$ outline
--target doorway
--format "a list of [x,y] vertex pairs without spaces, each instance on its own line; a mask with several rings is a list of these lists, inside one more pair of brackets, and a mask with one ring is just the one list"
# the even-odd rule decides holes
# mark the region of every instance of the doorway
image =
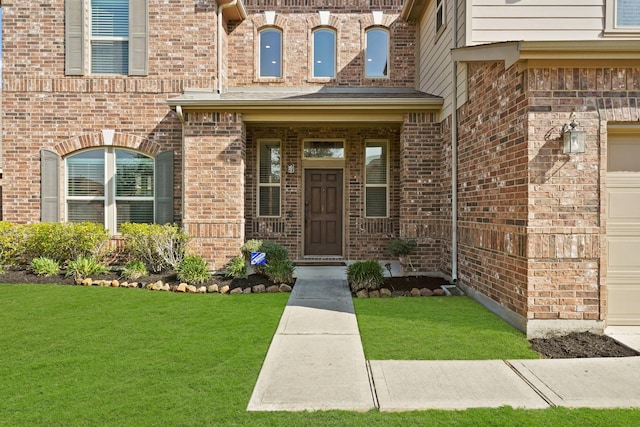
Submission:
[[342,256],[343,246],[342,238],[343,232],[343,169],[305,169],[304,218],[304,232],[305,256]]

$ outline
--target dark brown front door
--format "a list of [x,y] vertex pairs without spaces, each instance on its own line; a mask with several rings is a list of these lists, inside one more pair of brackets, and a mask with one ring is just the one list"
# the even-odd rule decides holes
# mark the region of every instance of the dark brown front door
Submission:
[[306,169],[305,175],[305,255],[342,255],[342,227],[343,173],[342,169]]

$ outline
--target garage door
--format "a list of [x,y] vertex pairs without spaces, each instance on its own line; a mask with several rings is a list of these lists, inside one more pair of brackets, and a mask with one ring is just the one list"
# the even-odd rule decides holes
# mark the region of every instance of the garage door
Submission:
[[607,225],[608,267],[607,271],[608,299],[607,324],[612,325],[640,325],[640,131],[631,132],[627,131],[612,132],[608,136],[608,158],[607,191],[608,208]]

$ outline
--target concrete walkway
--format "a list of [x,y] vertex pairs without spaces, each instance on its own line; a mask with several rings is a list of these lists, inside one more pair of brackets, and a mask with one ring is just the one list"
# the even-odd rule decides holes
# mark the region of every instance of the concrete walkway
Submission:
[[[353,306],[343,269],[314,267],[301,271],[267,355],[248,407],[249,411],[290,411],[338,409],[364,411],[377,407],[382,411],[393,411],[511,406],[517,408],[539,409],[554,406],[606,408],[617,407],[640,407],[640,357],[618,358],[542,360],[432,361],[365,361]],[[625,329],[627,343],[635,342],[633,330]]]

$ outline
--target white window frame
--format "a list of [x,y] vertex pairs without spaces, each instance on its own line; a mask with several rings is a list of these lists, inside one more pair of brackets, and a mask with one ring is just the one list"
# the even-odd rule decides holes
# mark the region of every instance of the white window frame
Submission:
[[[313,79],[336,79],[337,59],[337,33],[335,29],[328,27],[318,27],[312,31],[312,55],[311,74]],[[317,33],[322,31],[326,31],[332,33],[334,37],[333,42],[333,71],[331,76],[316,76],[315,72],[316,54],[315,37]]]
[[[365,176],[364,180],[365,186],[364,205],[365,218],[388,218],[390,211],[390,187],[389,183],[390,177],[390,144],[388,139],[365,139],[364,158],[364,170]],[[386,166],[385,175],[385,183],[383,184],[378,183],[374,184],[369,184],[368,182],[366,162],[366,153],[369,143],[378,145],[380,144],[384,144],[386,153],[385,166]],[[384,216],[369,216],[367,210],[367,192],[369,188],[385,188],[385,197],[386,211]]]
[[156,169],[154,160],[153,165],[153,173],[154,187],[152,196],[116,196],[116,150],[128,151],[141,154],[153,160],[152,157],[134,150],[121,147],[105,146],[81,151],[102,151],[104,154],[104,196],[69,196],[69,189],[68,181],[69,168],[66,166],[67,160],[80,152],[76,152],[69,156],[65,160],[65,221],[69,221],[68,214],[69,214],[68,201],[81,201],[94,202],[99,201],[103,202],[104,208],[104,227],[109,230],[115,235],[119,234],[117,227],[117,201],[151,201],[153,204],[153,221],[155,224],[155,196],[156,190],[155,185]]
[[[90,74],[95,75],[129,75],[129,59],[127,54],[126,70],[122,73],[96,73],[93,69],[92,65],[94,56],[94,42],[98,41],[125,42],[127,43],[127,52],[130,48],[129,41],[129,36],[94,36],[92,26],[93,22],[92,13],[92,1],[89,0],[89,13],[88,17],[89,21],[89,33],[88,31],[90,59],[89,64]],[[130,31],[130,22],[131,20],[130,15],[131,11],[129,8],[128,13],[127,30]]]
[[[365,62],[364,67],[365,65],[365,78],[372,79],[390,79],[391,63],[391,32],[386,28],[377,26],[369,28],[365,31],[365,53],[364,58]],[[386,65],[387,69],[386,75],[381,76],[371,75],[367,74],[367,64],[368,60],[367,56],[368,48],[368,34],[373,31],[381,31],[386,33],[387,39]]]
[[[256,166],[257,170],[256,175],[257,186],[256,197],[256,216],[262,218],[279,218],[282,213],[282,178],[283,172],[282,161],[283,163],[282,142],[278,139],[259,139],[257,142],[258,147],[257,154],[257,159]],[[269,144],[271,143],[277,143],[280,157],[280,180],[276,183],[262,183],[260,174],[261,166],[261,156],[263,148],[263,144]],[[279,199],[277,203],[278,211],[277,215],[262,215],[260,211],[260,190],[264,187],[276,187],[280,189],[279,195]]]
[[640,32],[640,23],[636,26],[619,26],[617,23],[617,8],[618,0],[605,0],[605,22],[604,35],[611,37],[625,37],[632,36],[637,37]]

